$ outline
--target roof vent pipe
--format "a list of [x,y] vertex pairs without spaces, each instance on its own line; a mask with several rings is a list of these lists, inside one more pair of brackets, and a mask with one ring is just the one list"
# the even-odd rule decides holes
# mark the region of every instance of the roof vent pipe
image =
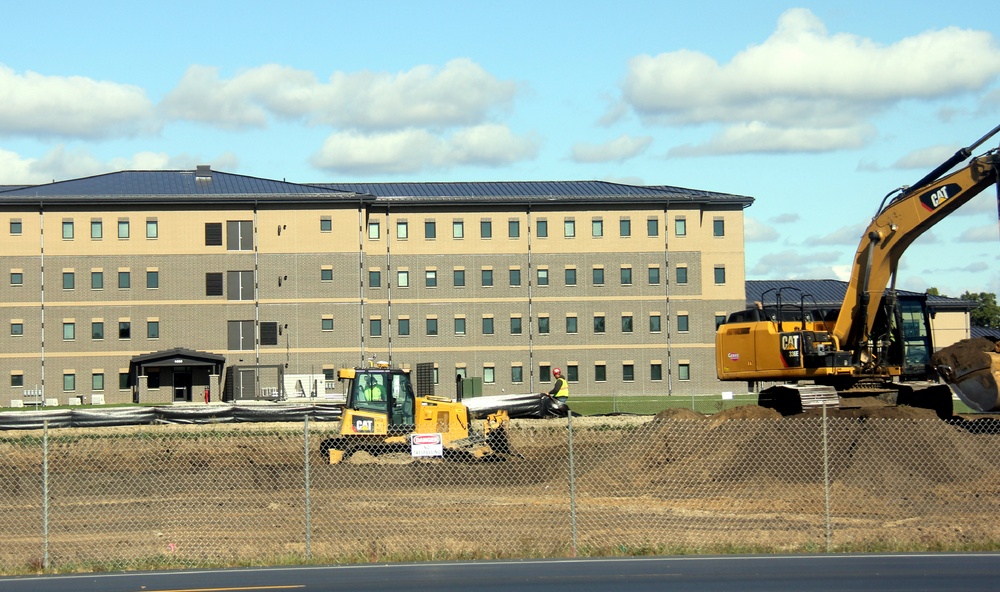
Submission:
[[211,165],[197,165],[195,176],[197,180],[211,180],[212,176],[212,172]]

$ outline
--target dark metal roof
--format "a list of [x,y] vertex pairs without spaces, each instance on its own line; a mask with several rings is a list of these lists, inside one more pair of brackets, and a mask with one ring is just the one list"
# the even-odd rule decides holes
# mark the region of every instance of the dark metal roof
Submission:
[[357,201],[358,197],[354,194],[322,187],[312,186],[215,171],[172,170],[168,171],[123,171],[40,185],[16,187],[0,192],[0,203],[49,201],[68,202],[90,202],[94,200],[135,201],[181,201],[195,199],[200,201],[268,199],[341,200]]
[[650,186],[630,185],[600,181],[495,181],[490,182],[370,183],[315,183],[320,187],[375,195],[378,202],[400,203],[483,202],[534,203],[550,201],[602,202],[652,201],[657,202],[725,203],[747,207],[754,202],[752,197],[667,186]]
[[991,337],[995,339],[1000,338],[1000,329],[995,329],[986,327],[972,326],[970,329],[970,338]]
[[[824,308],[831,307],[840,307],[846,294],[848,282],[839,280],[825,279],[821,280],[746,280],[745,285],[746,300],[748,307],[757,301],[761,301],[765,291],[786,288],[793,288],[801,291],[790,290],[782,294],[783,302],[790,303],[799,303],[802,294],[811,295],[805,302],[810,303],[815,300],[816,305]],[[975,302],[961,299],[938,296],[902,290],[896,290],[900,296],[927,296],[927,306],[940,310],[971,310],[979,306]],[[775,292],[770,292],[766,297],[766,304],[775,302]]]

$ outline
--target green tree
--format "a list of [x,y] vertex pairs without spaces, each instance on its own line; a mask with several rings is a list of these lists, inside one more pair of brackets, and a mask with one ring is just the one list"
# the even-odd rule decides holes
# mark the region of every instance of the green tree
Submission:
[[929,287],[926,291],[927,296],[928,295],[935,296],[941,296],[941,295],[938,288],[934,287]]
[[960,296],[961,299],[977,302],[980,305],[970,312],[970,321],[973,326],[979,326],[1000,329],[1000,305],[998,305],[996,295],[993,293],[982,292],[978,293],[972,293],[967,291]]

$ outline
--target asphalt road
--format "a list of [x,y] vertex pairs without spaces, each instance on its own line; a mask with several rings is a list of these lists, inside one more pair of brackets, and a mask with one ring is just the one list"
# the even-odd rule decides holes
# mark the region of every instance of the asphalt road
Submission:
[[152,572],[133,572],[0,578],[0,592],[236,592],[373,590],[442,591],[474,590],[484,592],[499,590],[592,592],[609,590],[650,591],[804,591],[948,591],[960,589],[964,592],[1000,590],[1000,553],[956,553],[942,554],[747,556],[710,556],[392,564]]

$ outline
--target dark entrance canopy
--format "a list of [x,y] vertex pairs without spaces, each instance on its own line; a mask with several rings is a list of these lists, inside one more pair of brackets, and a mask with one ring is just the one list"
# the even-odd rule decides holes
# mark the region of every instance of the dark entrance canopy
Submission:
[[209,374],[220,375],[225,364],[225,359],[223,355],[183,348],[175,348],[135,356],[130,360],[129,375],[129,386],[135,386],[138,376],[145,375],[146,368],[157,368],[206,367],[210,369]]

